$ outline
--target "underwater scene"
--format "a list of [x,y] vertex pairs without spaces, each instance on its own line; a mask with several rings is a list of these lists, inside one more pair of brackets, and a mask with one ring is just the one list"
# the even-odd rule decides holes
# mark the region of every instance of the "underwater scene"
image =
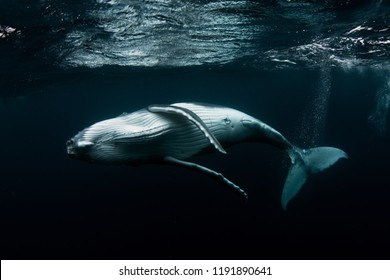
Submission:
[[208,0],[30,0],[2,0],[0,12],[0,153],[1,157],[0,204],[0,255],[2,259],[390,259],[390,144],[389,121],[390,97],[390,2],[385,0],[344,0],[340,1],[280,0],[248,1]]

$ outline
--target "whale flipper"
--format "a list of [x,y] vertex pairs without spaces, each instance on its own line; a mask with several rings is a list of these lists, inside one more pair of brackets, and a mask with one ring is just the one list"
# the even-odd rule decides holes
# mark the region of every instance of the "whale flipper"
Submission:
[[176,114],[180,115],[184,117],[193,123],[203,132],[205,136],[214,147],[219,151],[224,154],[226,154],[226,152],[222,146],[212,132],[208,129],[207,125],[203,122],[201,118],[192,111],[188,109],[173,105],[152,105],[147,107],[148,111],[155,113],[163,113]]
[[202,172],[214,178],[219,180],[226,185],[227,185],[233,190],[239,193],[246,201],[248,198],[248,196],[245,191],[235,184],[223,176],[222,174],[208,168],[195,163],[180,160],[170,156],[164,157],[164,161],[168,163],[177,165]]

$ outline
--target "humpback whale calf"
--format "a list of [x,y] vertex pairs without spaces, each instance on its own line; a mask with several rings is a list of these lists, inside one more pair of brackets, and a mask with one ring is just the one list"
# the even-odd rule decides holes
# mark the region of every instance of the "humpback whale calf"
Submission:
[[197,103],[176,103],[168,105],[152,105],[132,113],[124,113],[117,117],[96,123],[80,132],[66,142],[67,153],[74,158],[96,163],[137,165],[144,163],[155,163],[179,165],[205,173],[217,179],[239,193],[246,199],[247,195],[245,191],[219,173],[206,167],[185,160],[192,156],[217,150],[222,153],[226,153],[224,148],[240,142],[260,142],[269,144],[287,153],[291,160],[291,165],[283,189],[281,201],[282,207],[285,210],[288,203],[299,191],[309,175],[319,172],[331,166],[340,158],[348,158],[347,154],[338,148],[330,147],[316,147],[309,149],[302,149],[293,145],[280,133],[268,125],[253,117],[234,109],[220,106]]

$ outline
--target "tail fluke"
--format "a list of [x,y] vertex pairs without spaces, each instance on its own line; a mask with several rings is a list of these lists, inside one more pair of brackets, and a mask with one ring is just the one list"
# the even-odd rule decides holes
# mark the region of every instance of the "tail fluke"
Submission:
[[288,151],[292,163],[283,188],[282,199],[281,201],[283,209],[285,210],[289,201],[298,193],[310,174],[317,173],[333,165],[338,160],[341,158],[348,158],[347,154],[343,151],[337,148],[329,147],[318,147],[310,149],[300,149],[295,147]]

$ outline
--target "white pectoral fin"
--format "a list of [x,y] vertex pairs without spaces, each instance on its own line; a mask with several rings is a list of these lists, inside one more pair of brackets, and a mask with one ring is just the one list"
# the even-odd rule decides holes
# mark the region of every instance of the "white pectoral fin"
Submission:
[[179,160],[173,157],[168,156],[164,158],[164,161],[168,163],[177,165],[202,172],[220,181],[226,185],[233,190],[237,192],[246,200],[248,199],[248,196],[245,191],[235,184],[223,176],[222,174],[208,168],[195,163]]
[[177,106],[171,105],[152,105],[147,108],[150,112],[157,113],[165,113],[176,114],[184,117],[193,123],[202,131],[205,136],[214,147],[219,151],[224,154],[226,154],[226,152],[218,140],[214,135],[208,128],[201,118],[189,109]]

